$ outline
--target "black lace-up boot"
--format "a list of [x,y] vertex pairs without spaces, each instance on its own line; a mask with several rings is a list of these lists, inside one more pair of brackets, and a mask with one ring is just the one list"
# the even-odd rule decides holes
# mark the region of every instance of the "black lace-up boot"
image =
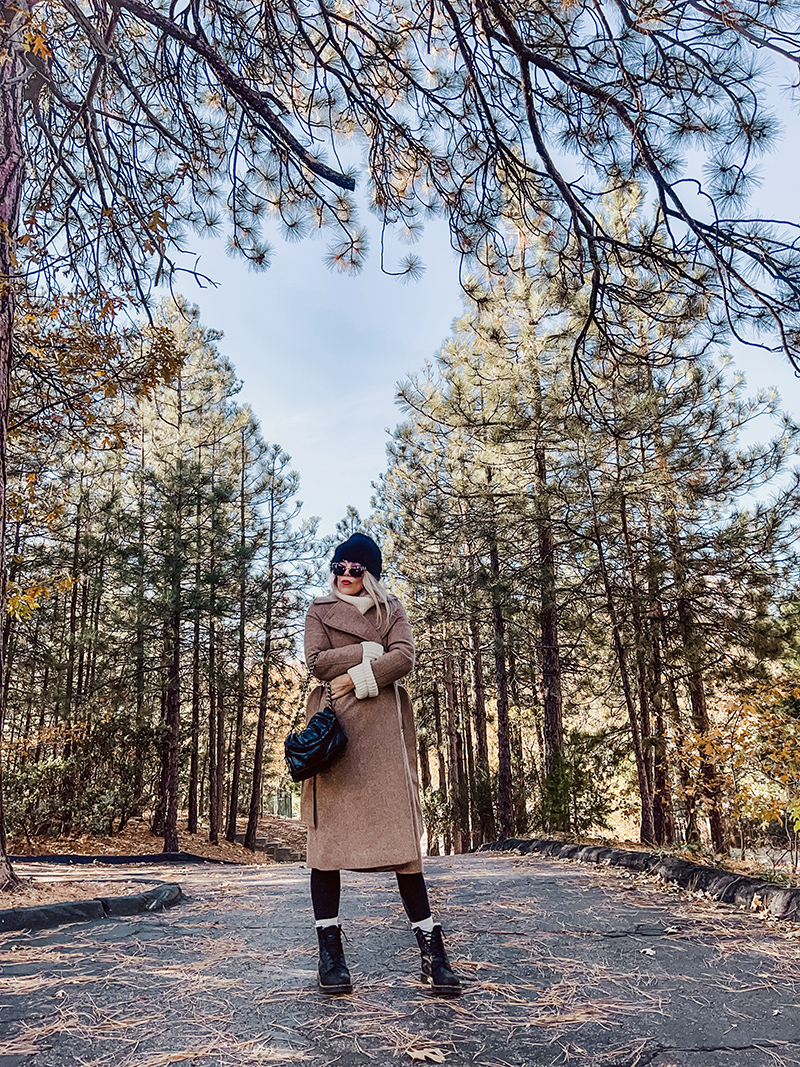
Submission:
[[348,993],[352,991],[351,977],[346,964],[342,944],[342,931],[340,926],[336,925],[317,928],[319,947],[318,985],[320,991],[327,994]]
[[461,983],[452,970],[444,946],[441,926],[436,924],[430,934],[418,928],[414,930],[421,952],[421,980],[430,987],[434,994],[442,996],[458,996],[461,992]]

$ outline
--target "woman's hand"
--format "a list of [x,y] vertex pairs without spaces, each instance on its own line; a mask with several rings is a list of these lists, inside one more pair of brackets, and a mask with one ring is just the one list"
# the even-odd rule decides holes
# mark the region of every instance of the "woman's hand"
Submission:
[[335,677],[331,682],[331,691],[334,698],[341,697],[354,690],[355,685],[350,675],[346,673]]

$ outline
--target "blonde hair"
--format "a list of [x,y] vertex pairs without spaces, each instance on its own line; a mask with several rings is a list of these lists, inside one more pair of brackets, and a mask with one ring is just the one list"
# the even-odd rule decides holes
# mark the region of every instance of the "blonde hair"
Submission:
[[[374,600],[379,625],[383,624],[383,615],[386,611],[387,617],[390,611],[391,595],[381,582],[372,575],[369,571],[365,571],[363,577],[363,586],[366,592]],[[334,593],[337,589],[336,576],[331,572],[331,588]]]

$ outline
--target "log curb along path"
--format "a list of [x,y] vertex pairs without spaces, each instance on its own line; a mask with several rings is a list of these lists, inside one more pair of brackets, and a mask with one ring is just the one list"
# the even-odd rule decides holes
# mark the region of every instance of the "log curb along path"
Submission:
[[761,908],[777,919],[800,921],[800,889],[782,887],[760,879],[690,862],[673,856],[601,846],[573,844],[547,839],[505,839],[501,841],[482,845],[478,851],[517,851],[523,854],[538,853],[546,857],[625,868],[632,871],[653,874],[684,889],[705,892],[711,899],[750,910]]
[[95,921],[109,917],[129,916],[166,909],[179,903],[183,897],[180,885],[176,883],[161,883],[140,893],[122,896],[111,896],[0,910],[0,933],[47,929],[66,924]]
[[[0,933],[47,929],[66,924],[95,921],[108,917],[128,916],[165,909],[177,904],[184,898],[179,883],[158,882],[153,886],[154,879],[141,879],[153,887],[138,894],[103,897],[0,910]],[[201,857],[187,852],[144,854],[134,856],[106,855],[53,854],[34,856],[10,856],[13,865],[44,864],[64,866],[107,865],[114,866],[205,863],[228,865],[230,861]]]
[[[166,909],[177,904],[184,898],[179,883],[159,882],[152,888],[138,894],[104,897],[0,910],[0,933],[28,930],[40,930],[78,922],[92,922],[106,917],[127,916]],[[200,856],[184,851],[174,853],[159,853],[132,855],[106,855],[50,854],[35,856],[10,856],[13,865],[44,864],[63,866],[107,865],[112,866],[145,865],[208,864],[219,866],[240,866],[233,861]],[[152,885],[155,879],[139,879]]]

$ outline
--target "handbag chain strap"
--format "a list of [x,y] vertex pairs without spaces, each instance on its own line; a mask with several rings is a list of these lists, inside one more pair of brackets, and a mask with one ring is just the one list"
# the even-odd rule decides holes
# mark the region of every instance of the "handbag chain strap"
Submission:
[[[299,705],[296,712],[291,729],[294,730],[301,720],[305,712],[305,704],[315,665],[318,658],[321,653],[321,649],[320,652],[315,653],[310,660],[307,674],[299,700]],[[330,707],[333,709],[333,696],[330,681],[323,681],[323,685],[325,689]]]

